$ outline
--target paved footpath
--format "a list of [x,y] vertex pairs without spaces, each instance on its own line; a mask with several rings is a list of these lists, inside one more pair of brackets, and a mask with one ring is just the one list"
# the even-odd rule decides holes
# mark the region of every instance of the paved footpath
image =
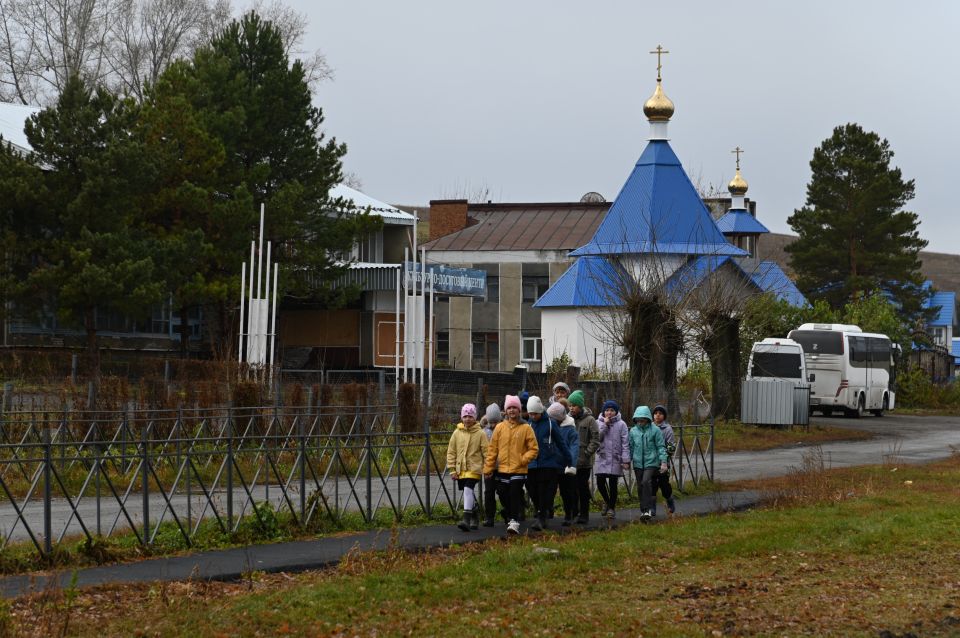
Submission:
[[[236,580],[253,571],[272,572],[295,572],[321,568],[336,564],[351,550],[385,550],[392,545],[392,530],[386,529],[310,540],[258,545],[233,549],[201,552],[190,555],[76,570],[76,586],[81,588],[109,584],[191,580]],[[462,532],[449,522],[445,524],[400,529],[394,546],[409,550],[424,550],[503,537],[506,532],[501,522],[493,528],[481,527],[478,531]],[[747,509],[757,504],[760,495],[751,491],[737,491],[678,499],[678,515],[701,515],[715,512]],[[11,598],[52,587],[67,588],[75,576],[73,570],[51,574],[6,576],[0,579],[0,596]],[[619,509],[615,521],[601,520],[598,513],[592,513],[590,525],[562,528],[558,519],[550,520],[550,530],[564,532],[574,529],[601,530],[619,526],[639,520],[640,509]],[[542,533],[528,532],[525,525],[521,533],[550,536],[550,532]],[[663,520],[665,513],[660,511],[658,520]]]

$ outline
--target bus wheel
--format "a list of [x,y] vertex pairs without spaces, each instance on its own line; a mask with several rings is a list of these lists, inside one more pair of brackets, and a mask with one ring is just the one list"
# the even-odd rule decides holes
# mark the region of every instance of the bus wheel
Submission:
[[846,416],[850,418],[859,418],[863,416],[865,409],[864,397],[861,394],[858,399],[857,408],[855,409],[846,409],[845,412]]
[[882,406],[881,408],[876,410],[872,410],[872,414],[877,417],[881,417],[884,415],[884,411],[888,409],[888,396],[884,395]]

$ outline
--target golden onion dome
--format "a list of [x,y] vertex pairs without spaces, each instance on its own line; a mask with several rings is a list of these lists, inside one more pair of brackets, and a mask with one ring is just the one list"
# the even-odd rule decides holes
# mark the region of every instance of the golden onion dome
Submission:
[[674,113],[674,104],[665,94],[662,89],[661,81],[658,79],[656,88],[653,95],[644,103],[643,111],[649,121],[654,122],[668,122]]
[[741,175],[739,167],[737,168],[735,176],[728,184],[728,190],[732,196],[744,196],[748,190],[748,185]]

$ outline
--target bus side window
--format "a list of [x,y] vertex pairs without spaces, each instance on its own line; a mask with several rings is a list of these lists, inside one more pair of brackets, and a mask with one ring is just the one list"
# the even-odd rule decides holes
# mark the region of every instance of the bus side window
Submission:
[[868,360],[865,350],[866,340],[864,337],[856,337],[850,336],[849,341],[850,348],[849,359],[850,363],[862,363]]

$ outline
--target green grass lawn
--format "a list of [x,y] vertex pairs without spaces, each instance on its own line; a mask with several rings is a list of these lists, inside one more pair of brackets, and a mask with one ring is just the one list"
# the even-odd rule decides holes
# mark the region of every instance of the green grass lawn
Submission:
[[808,427],[804,426],[781,427],[748,425],[735,421],[720,421],[715,425],[715,453],[738,451],[760,451],[779,447],[800,445],[811,446],[833,441],[854,441],[871,439],[873,435],[865,431],[827,425],[812,424]]
[[763,635],[954,636],[960,633],[960,454],[934,465],[825,470],[813,460],[793,475],[763,484],[772,505],[746,513],[724,514],[561,537],[549,534],[415,555],[398,551],[350,554],[337,569],[297,575],[252,575],[242,583],[186,583],[110,587],[80,592],[49,592],[13,602],[0,618],[12,635],[59,635],[65,622],[70,636],[266,636],[271,635],[342,636],[366,635],[681,636]]

